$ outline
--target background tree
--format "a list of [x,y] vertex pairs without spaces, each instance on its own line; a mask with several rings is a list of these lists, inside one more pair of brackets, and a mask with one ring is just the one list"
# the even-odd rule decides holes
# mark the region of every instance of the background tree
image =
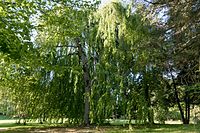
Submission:
[[154,12],[163,11],[160,14],[164,16],[165,20],[163,24],[166,28],[165,37],[163,37],[167,39],[163,40],[169,44],[170,44],[168,50],[168,55],[166,59],[168,65],[168,69],[167,73],[171,73],[171,77],[173,80],[174,93],[181,114],[182,120],[184,124],[188,124],[190,117],[190,104],[192,100],[190,96],[194,94],[187,86],[184,92],[183,100],[185,103],[185,112],[180,105],[182,101],[179,97],[179,93],[181,93],[177,87],[185,85],[189,86],[197,84],[199,81],[199,47],[198,43],[199,37],[199,29],[196,27],[199,27],[199,2],[195,0],[183,1],[145,1],[146,3],[153,7]]

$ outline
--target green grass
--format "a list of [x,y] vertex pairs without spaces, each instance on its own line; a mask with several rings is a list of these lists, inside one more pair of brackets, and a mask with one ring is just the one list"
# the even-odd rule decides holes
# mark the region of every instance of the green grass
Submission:
[[49,131],[64,132],[68,131],[87,132],[96,132],[115,133],[122,133],[120,132],[129,133],[138,133],[145,132],[166,133],[196,133],[200,132],[200,126],[188,125],[155,125],[150,127],[148,126],[141,125],[139,126],[133,126],[133,129],[131,130],[128,129],[128,127],[114,126],[106,126],[100,127],[97,129],[93,127],[89,128],[77,128],[79,127],[73,128],[55,127],[31,127],[27,128],[27,127],[16,128],[12,128],[6,131],[2,131],[5,133],[29,133],[35,131],[33,132],[45,131]]
[[[24,126],[24,125],[11,124],[6,126],[9,129],[3,130],[2,131],[2,132],[7,133],[22,133],[39,132],[41,131],[45,132],[50,131],[59,132],[73,132],[71,131],[78,132],[96,132],[115,133],[122,133],[120,132],[129,133],[139,133],[143,132],[168,133],[199,133],[200,131],[200,125],[183,125],[179,124],[175,125],[170,124],[164,125],[154,125],[150,126],[142,125],[133,125],[132,130],[130,130],[129,131],[128,126],[122,127],[124,126],[100,126],[98,129],[94,127],[87,128],[81,127],[64,127],[63,125],[49,124],[28,124]],[[1,132],[2,125],[0,131]]]
[[0,124],[0,132],[11,133],[19,133],[17,132],[23,133],[27,133],[25,132],[30,133],[31,131],[40,130],[44,130],[56,128],[64,128],[64,125],[62,124],[46,124],[30,123],[25,124],[27,125],[12,123],[2,123],[4,124]]
[[[20,124],[16,124],[15,121],[16,120],[0,120],[0,132],[7,133],[27,133],[36,132],[34,133],[41,132],[62,132],[60,133],[67,132],[88,132],[107,133],[139,133],[143,132],[162,133],[200,133],[200,125],[196,125],[190,124],[191,125],[175,124],[163,124],[147,125],[132,125],[132,131],[131,129],[130,131],[126,121],[122,120],[113,120],[109,126],[102,126],[98,127],[92,126],[90,128],[78,127],[71,127],[64,125],[66,124],[45,124],[31,123],[27,123],[27,125]],[[123,124],[124,123],[125,123],[127,124]],[[122,125],[124,126],[119,126]]]
[[8,120],[12,118],[9,117],[4,115],[0,115],[0,120]]

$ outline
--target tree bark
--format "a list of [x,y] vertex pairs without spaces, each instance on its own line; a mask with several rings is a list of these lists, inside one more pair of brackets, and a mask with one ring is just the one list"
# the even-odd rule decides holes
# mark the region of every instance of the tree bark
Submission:
[[200,74],[200,45],[199,47],[199,51],[198,49],[199,55],[199,70],[198,70]]
[[176,103],[177,101],[178,106],[181,116],[181,118],[184,125],[185,123],[185,119],[183,110],[181,106],[180,101],[178,94],[177,87],[176,86],[174,77],[172,73],[172,71],[170,68],[170,74],[173,82],[173,86],[175,95]]
[[89,116],[90,106],[89,99],[91,86],[90,85],[90,80],[89,73],[88,60],[84,51],[81,45],[80,39],[78,38],[76,39],[76,43],[78,50],[78,54],[80,62],[81,61],[84,74],[83,73],[84,78],[84,82],[85,94],[84,100],[85,100],[84,117],[84,124],[87,126],[91,125],[90,124]]
[[190,99],[188,93],[189,92],[185,92],[185,120],[184,124],[189,124],[190,120]]
[[144,90],[146,102],[147,102],[148,112],[148,123],[150,124],[154,124],[153,115],[153,110],[151,108],[151,101],[149,91],[149,86],[146,82],[145,88],[144,89],[146,90]]

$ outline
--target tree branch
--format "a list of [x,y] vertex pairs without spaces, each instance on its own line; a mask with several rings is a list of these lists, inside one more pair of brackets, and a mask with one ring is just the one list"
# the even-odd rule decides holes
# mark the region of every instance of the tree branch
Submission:
[[146,2],[150,4],[156,5],[161,4],[167,4],[163,2],[164,3],[158,2],[152,2],[147,0],[143,0]]
[[58,45],[55,47],[70,47],[77,48],[77,46],[69,45],[64,45],[60,46]]

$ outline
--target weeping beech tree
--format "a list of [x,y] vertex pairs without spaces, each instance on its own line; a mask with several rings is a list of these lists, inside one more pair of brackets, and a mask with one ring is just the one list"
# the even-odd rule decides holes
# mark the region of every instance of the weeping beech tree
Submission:
[[[147,73],[151,72],[154,68],[155,65],[154,58],[159,50],[157,50],[150,45],[156,45],[151,43],[151,37],[154,36],[150,33],[155,30],[149,24],[137,11],[132,14],[132,8],[129,6],[122,6],[122,3],[114,2],[98,10],[94,15],[92,23],[97,24],[97,30],[92,30],[96,33],[91,35],[96,36],[96,40],[92,47],[95,47],[94,54],[95,55],[94,62],[95,67],[93,73],[93,79],[91,93],[91,118],[92,122],[96,123],[100,123],[114,115],[115,117],[119,115],[129,119],[130,124],[133,117],[140,122],[146,122],[153,123],[153,115],[151,101],[151,94],[154,89],[153,86],[151,92],[149,85],[151,84],[150,81],[155,80],[158,74],[155,73],[151,78],[145,79]],[[144,48],[149,47],[148,50]],[[147,84],[146,79],[148,82]]]
[[161,80],[162,75],[155,60],[159,53],[158,44],[152,42],[154,35],[158,30],[156,26],[151,26],[149,22],[140,13],[140,9],[135,7],[135,13],[130,5],[124,6],[119,2],[113,2],[101,8],[96,11],[86,6],[74,6],[73,4],[61,2],[52,2],[48,4],[42,4],[39,10],[41,14],[37,23],[37,35],[32,48],[24,59],[20,64],[14,63],[10,64],[10,75],[8,79],[8,86],[11,90],[12,100],[17,105],[16,112],[31,114],[31,118],[40,118],[40,122],[50,121],[54,119],[60,119],[67,118],[68,123],[73,124],[83,124],[88,126],[90,123],[101,124],[107,119],[111,117],[117,118],[122,117],[129,119],[130,126],[133,118],[137,122],[148,123],[153,123],[153,100],[157,98],[157,93],[161,93],[162,85]]
[[[63,92],[58,93],[63,96],[58,96],[60,101],[61,99],[63,102],[59,104],[59,110],[66,113],[65,116],[70,119],[68,120],[77,123],[83,123],[88,126],[90,125],[89,119],[90,103],[89,105],[90,85],[90,78],[88,62],[88,58],[90,54],[88,51],[87,47],[89,43],[86,38],[87,34],[87,20],[89,9],[82,9],[81,10],[82,6],[74,8],[66,5],[64,3],[61,5],[55,5],[52,10],[47,11],[50,15],[50,19],[46,17],[46,13],[42,18],[41,27],[45,27],[46,29],[44,32],[40,30],[40,32],[46,40],[44,40],[38,36],[41,40],[41,44],[46,44],[46,46],[50,46],[55,47],[52,49],[56,49],[55,56],[56,60],[55,65],[60,67],[60,70],[55,70],[55,68],[52,68],[53,73],[52,77],[52,81],[58,88],[54,90],[57,90],[63,88]],[[55,76],[59,73],[60,76]]]
[[[10,89],[11,99],[10,99],[16,106],[14,114],[29,114],[29,117],[34,118],[40,118],[41,122],[57,118],[68,118],[69,123],[83,123],[84,105],[84,90],[82,66],[80,64],[80,60],[77,54],[77,47],[74,42],[74,38],[81,36],[82,31],[84,24],[82,26],[82,21],[85,16],[82,17],[83,12],[66,5],[60,5],[52,2],[51,9],[47,8],[42,8],[40,19],[37,23],[37,35],[34,43],[30,43],[34,46],[28,48],[26,56],[23,56],[24,61],[18,62],[10,62],[7,73],[3,74],[1,72],[1,76],[5,76],[5,85]],[[48,6],[43,3],[39,6]]]

